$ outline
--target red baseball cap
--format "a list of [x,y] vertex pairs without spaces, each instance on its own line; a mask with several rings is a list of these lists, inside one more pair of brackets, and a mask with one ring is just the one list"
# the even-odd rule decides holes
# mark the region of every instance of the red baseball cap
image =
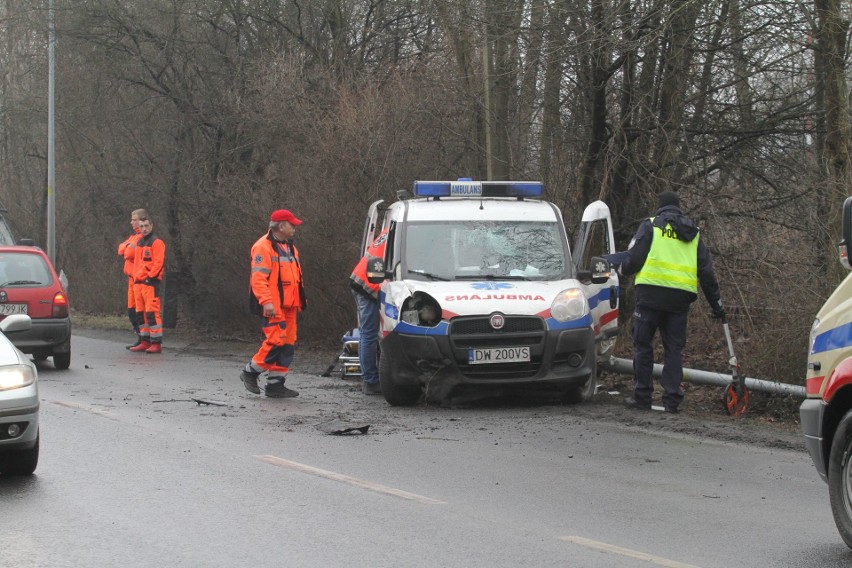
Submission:
[[273,211],[270,217],[270,222],[288,222],[295,226],[295,225],[299,225],[303,222],[294,215],[288,210],[282,209],[278,209],[280,210]]

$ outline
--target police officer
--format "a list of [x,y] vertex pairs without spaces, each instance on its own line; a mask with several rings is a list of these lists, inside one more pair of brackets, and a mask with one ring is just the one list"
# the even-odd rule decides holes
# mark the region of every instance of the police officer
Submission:
[[268,232],[258,239],[251,249],[250,302],[251,311],[261,318],[264,340],[259,349],[241,373],[240,377],[246,389],[255,394],[261,394],[257,379],[261,373],[268,372],[265,390],[266,397],[283,398],[298,396],[298,392],[284,386],[285,380],[294,356],[297,333],[297,314],[306,307],[299,255],[292,239],[301,220],[288,210],[281,209],[271,212]]
[[618,267],[621,275],[635,275],[635,306],[633,315],[634,373],[634,395],[625,400],[625,405],[631,408],[646,410],[651,408],[653,389],[653,339],[658,329],[664,346],[664,364],[660,382],[663,389],[662,401],[666,412],[676,413],[684,397],[681,385],[683,375],[682,352],[686,342],[689,306],[697,299],[697,291],[700,286],[711,307],[714,318],[723,319],[726,315],[720,299],[719,287],[710,256],[693,221],[683,214],[680,208],[678,195],[670,190],[658,194],[658,208],[654,216],[642,221],[626,251],[607,256],[607,260]]
[[359,359],[362,375],[362,393],[370,395],[377,395],[382,393],[379,378],[377,364],[377,350],[379,330],[379,285],[370,283],[367,279],[367,262],[370,257],[384,258],[387,238],[387,230],[383,230],[368,248],[365,254],[354,268],[350,278],[350,286],[358,309],[359,321]]

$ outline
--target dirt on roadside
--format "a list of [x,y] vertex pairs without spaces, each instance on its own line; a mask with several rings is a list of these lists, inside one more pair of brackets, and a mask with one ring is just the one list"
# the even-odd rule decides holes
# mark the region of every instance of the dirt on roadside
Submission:
[[[740,443],[773,448],[805,451],[798,419],[798,406],[802,401],[791,397],[752,392],[747,412],[742,417],[729,417],[724,409],[722,388],[684,383],[685,400],[680,413],[673,415],[654,410],[641,411],[625,408],[622,402],[632,389],[630,376],[603,372],[596,396],[590,401],[571,407],[570,414],[578,419],[615,423],[645,431],[703,437],[722,442]],[[233,361],[235,374],[256,350],[260,338],[216,337],[206,332],[184,328],[165,330],[164,350]],[[339,368],[335,363],[341,347],[337,344],[319,346],[300,344],[297,348],[293,371],[319,377],[333,365],[332,377],[339,377]],[[561,414],[569,409],[557,400],[540,398],[520,401],[515,398],[492,398],[480,400],[466,400],[463,405],[454,405],[454,409],[485,407],[510,409],[535,405],[539,413],[558,407]],[[134,339],[131,332],[76,324],[74,333],[89,337],[112,340],[125,339],[130,343]],[[389,407],[377,404],[355,410],[359,419],[370,419],[365,413],[381,413]],[[347,380],[353,390],[358,388],[357,382]],[[660,404],[658,388],[655,404]]]

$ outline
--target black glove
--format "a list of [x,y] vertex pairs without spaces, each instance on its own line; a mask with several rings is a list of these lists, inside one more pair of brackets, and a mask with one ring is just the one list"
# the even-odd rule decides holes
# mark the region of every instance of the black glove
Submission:
[[711,305],[712,313],[712,317],[717,320],[725,320],[726,316],[726,312],[722,305],[721,300],[718,300],[715,305]]

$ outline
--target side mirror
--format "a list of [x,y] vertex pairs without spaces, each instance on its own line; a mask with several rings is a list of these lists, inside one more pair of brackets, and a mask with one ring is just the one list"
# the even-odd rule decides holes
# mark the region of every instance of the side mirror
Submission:
[[16,332],[29,330],[32,326],[32,321],[29,315],[19,314],[6,316],[0,323],[0,332],[6,334]]
[[852,270],[852,266],[849,261],[848,254],[848,249],[852,241],[852,197],[847,197],[843,205],[842,218],[841,241],[838,246],[841,264],[848,270]]
[[381,284],[387,277],[383,261],[382,259],[375,257],[369,257],[367,261],[367,281],[373,284]]
[[606,283],[609,279],[611,271],[611,266],[609,262],[602,257],[592,257],[590,261],[590,265],[589,269],[578,271],[577,278],[583,283],[601,284]]

